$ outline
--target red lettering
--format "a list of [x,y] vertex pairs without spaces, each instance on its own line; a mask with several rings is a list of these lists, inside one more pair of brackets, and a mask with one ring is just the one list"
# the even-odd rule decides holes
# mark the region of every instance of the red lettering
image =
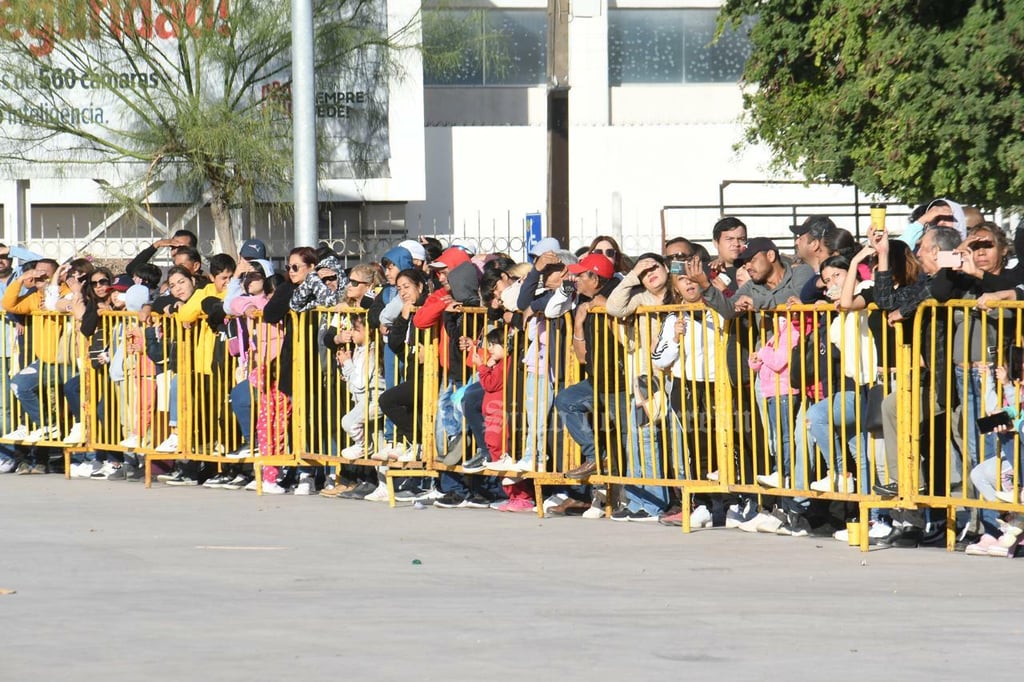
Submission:
[[153,29],[152,6],[151,0],[128,0],[127,11],[125,14],[125,32],[131,31],[137,36],[144,39],[150,39],[153,35]]

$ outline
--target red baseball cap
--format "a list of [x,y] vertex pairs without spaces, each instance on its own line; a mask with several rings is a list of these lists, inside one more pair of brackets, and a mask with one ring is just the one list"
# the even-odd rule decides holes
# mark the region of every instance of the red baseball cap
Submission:
[[572,264],[568,266],[568,271],[573,274],[580,274],[584,272],[592,272],[604,279],[611,279],[614,275],[614,267],[610,259],[601,254],[594,253],[586,256],[578,264]]

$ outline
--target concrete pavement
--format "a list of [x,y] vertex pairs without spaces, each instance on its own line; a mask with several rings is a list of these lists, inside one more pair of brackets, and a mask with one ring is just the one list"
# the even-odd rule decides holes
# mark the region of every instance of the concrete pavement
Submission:
[[283,679],[416,680],[638,680],[649,679],[878,680],[950,679],[971,673],[998,680],[1018,676],[1015,658],[1023,633],[1019,584],[1024,562],[972,557],[931,549],[860,552],[829,539],[756,536],[716,529],[685,536],[678,530],[652,525],[506,514],[488,510],[394,509],[368,502],[287,496],[257,498],[251,493],[118,482],[66,481],[58,476],[0,476],[1,543],[0,586],[17,592],[0,597],[0,680],[260,680]]

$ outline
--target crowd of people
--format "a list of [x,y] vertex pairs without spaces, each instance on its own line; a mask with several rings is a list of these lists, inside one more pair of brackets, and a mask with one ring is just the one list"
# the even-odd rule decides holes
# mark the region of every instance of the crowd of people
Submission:
[[[825,215],[792,226],[793,253],[764,237],[749,238],[743,220],[726,216],[711,226],[710,246],[678,236],[657,251],[630,257],[607,235],[574,252],[550,237],[533,244],[524,263],[499,253],[479,253],[473,240],[404,239],[377,261],[350,266],[327,246],[294,248],[279,272],[262,241],[248,239],[236,253],[200,257],[195,235],[184,230],[145,249],[117,275],[83,257],[60,263],[0,244],[0,284],[3,306],[0,472],[47,473],[64,447],[73,449],[72,477],[139,480],[143,457],[175,463],[157,477],[165,484],[255,490],[254,465],[262,463],[261,491],[385,501],[387,468],[402,468],[395,499],[448,508],[477,508],[601,517],[609,505],[614,521],[730,527],[782,535],[844,534],[858,495],[898,496],[901,434],[897,384],[896,330],[915,343],[919,399],[920,496],[947,497],[954,493],[991,503],[962,526],[961,545],[971,554],[1012,557],[1024,527],[1006,505],[1022,503],[1018,414],[1024,363],[1018,312],[1000,303],[1024,298],[1024,265],[1013,262],[1014,247],[1024,248],[1020,228],[1012,246],[1003,228],[948,198],[920,205],[897,236],[874,224],[863,244]],[[917,546],[940,536],[945,514],[872,508],[870,540],[893,546]],[[695,494],[691,508],[681,509],[678,480],[727,483],[734,491]],[[280,463],[285,455],[337,458],[343,466]],[[166,273],[150,262],[164,248],[171,253]],[[423,462],[438,478],[416,473]],[[933,306],[968,299],[972,305]]]

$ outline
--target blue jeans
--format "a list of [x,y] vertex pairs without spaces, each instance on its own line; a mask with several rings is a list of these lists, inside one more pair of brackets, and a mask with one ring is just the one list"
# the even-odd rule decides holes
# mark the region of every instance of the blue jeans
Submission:
[[441,392],[439,396],[435,421],[435,444],[439,457],[443,457],[448,438],[460,435],[463,430],[461,420],[463,415],[456,408],[452,398],[455,390],[461,386],[460,382],[450,380],[448,384]]
[[[62,377],[70,370],[67,366],[48,363],[42,363],[35,361],[16,375],[11,381],[12,392],[33,425],[37,427],[43,426],[40,402],[40,392],[47,395],[57,383],[62,383]],[[56,424],[47,424],[47,426],[56,426]]]
[[[536,374],[528,373],[526,377],[524,389],[524,408],[526,412],[527,426],[527,431],[522,460],[526,462],[540,461],[545,463],[547,456],[547,435],[549,418],[554,396],[554,385],[547,380],[546,376],[542,377]],[[538,470],[544,470],[542,465]]]
[[251,448],[256,444],[250,440],[252,425],[252,392],[250,383],[247,379],[240,382],[233,387],[228,395],[232,410],[235,415],[242,433],[243,441],[249,443]]
[[800,410],[800,396],[796,395],[771,396],[766,398],[766,409],[770,442],[777,444],[776,455],[781,461],[783,477],[790,477],[790,463],[793,454],[792,443],[792,436],[793,424],[790,411],[791,408],[794,415]]
[[[631,409],[629,416],[629,429],[632,439],[632,445],[630,455],[630,470],[622,473],[635,477],[651,479],[664,477],[664,470],[662,466],[662,450],[658,432],[660,422],[650,423],[641,427],[637,425],[638,409]],[[634,512],[642,510],[653,516],[657,516],[667,508],[669,503],[668,490],[663,486],[625,485],[624,489],[629,509]],[[666,418],[666,429],[663,435],[665,439],[679,438],[674,444],[665,444],[671,450],[681,453],[681,428],[674,412],[669,409]]]
[[595,461],[596,457],[595,435],[591,425],[590,413],[594,410],[594,388],[588,380],[584,380],[578,383],[564,388],[554,396],[554,405],[559,414],[566,429],[575,442],[581,446],[583,462]]
[[[985,368],[970,368],[967,383],[967,396],[963,395],[964,385],[964,368],[955,367],[956,388],[962,404],[961,408],[966,416],[966,426],[965,443],[968,454],[970,468],[976,467],[980,460],[980,447],[984,446],[984,455],[986,459],[998,456],[999,450],[998,440],[995,433],[981,435],[977,427],[977,419],[988,414],[997,409],[998,403],[994,392],[995,380]],[[962,422],[954,425],[956,429],[962,428]],[[966,478],[969,471],[964,473]]]
[[[816,403],[807,409],[806,415],[810,436],[822,451],[822,455],[835,477],[839,477],[845,469],[845,449],[840,441],[843,433],[842,428],[846,428],[847,440],[855,445],[857,441],[858,427],[856,417],[856,402],[858,393],[853,391],[840,391]],[[861,457],[862,471],[867,471],[867,455]],[[832,423],[829,423],[829,413],[831,407]],[[862,410],[865,403],[862,399]]]

